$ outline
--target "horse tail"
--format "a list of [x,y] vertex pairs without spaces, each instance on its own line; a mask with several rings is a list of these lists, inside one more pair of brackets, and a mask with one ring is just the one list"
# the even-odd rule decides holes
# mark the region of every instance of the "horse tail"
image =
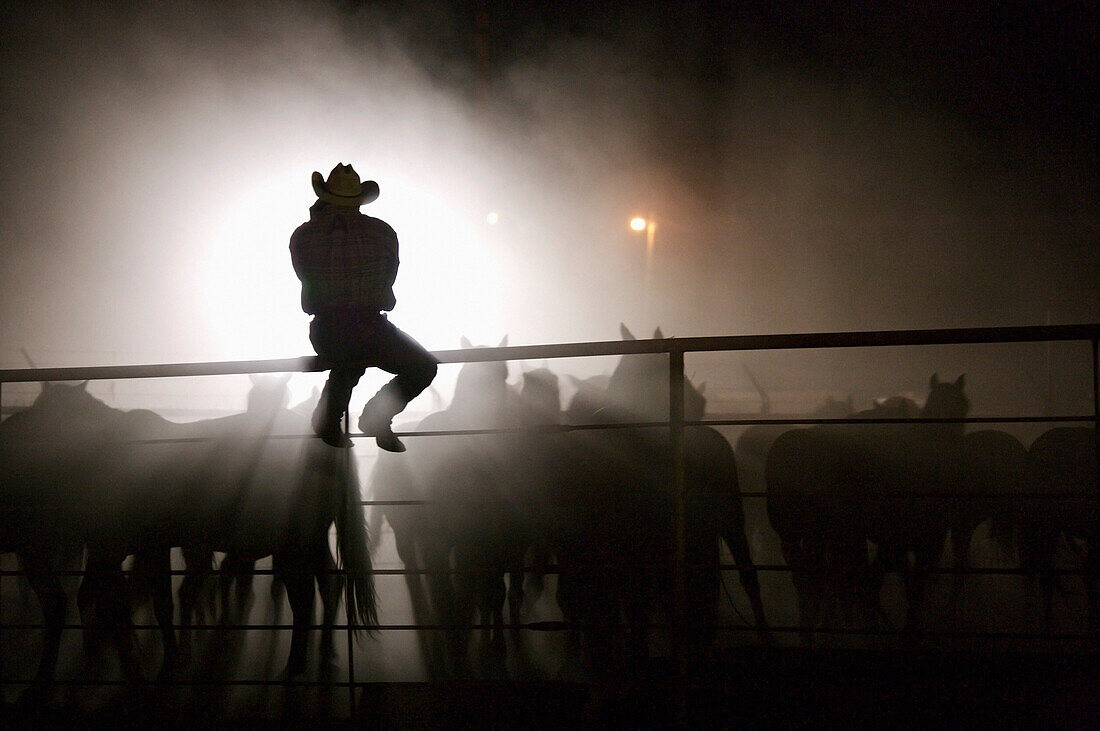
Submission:
[[378,624],[377,600],[367,526],[363,508],[357,466],[347,450],[336,458],[343,461],[342,477],[344,481],[343,503],[337,511],[337,551],[339,563],[347,575],[346,606],[349,623],[359,631],[364,629],[372,635]]
[[[380,506],[375,504],[370,507],[370,516],[368,524],[368,534],[369,546],[373,549],[379,545],[382,532],[382,527],[384,516]],[[378,500],[377,493],[372,483],[371,492],[371,500]]]

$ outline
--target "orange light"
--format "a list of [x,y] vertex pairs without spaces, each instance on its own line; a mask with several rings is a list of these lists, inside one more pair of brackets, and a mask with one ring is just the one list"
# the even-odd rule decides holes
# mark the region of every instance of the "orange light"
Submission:
[[634,217],[630,222],[630,226],[633,230],[637,231],[641,231],[645,229],[647,224],[646,219],[639,217]]

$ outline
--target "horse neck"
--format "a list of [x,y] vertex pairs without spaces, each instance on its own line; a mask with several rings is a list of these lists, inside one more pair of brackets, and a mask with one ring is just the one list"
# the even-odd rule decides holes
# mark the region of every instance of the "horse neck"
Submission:
[[[961,441],[965,431],[965,424],[957,422],[934,422],[920,424],[920,436],[932,440],[940,440]],[[930,399],[920,411],[919,419],[962,418],[966,416],[967,409],[954,408]]]

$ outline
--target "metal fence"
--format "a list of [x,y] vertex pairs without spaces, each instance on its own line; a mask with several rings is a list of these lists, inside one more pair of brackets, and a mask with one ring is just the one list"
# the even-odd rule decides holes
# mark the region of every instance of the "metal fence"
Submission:
[[[1078,342],[1091,343],[1092,413],[983,417],[952,420],[967,423],[1018,423],[1071,422],[1096,424],[1100,419],[1100,325],[953,329],[700,337],[463,349],[435,352],[442,364],[656,354],[667,356],[669,367],[668,393],[669,421],[634,426],[667,427],[671,458],[671,489],[677,565],[684,561],[684,428],[699,425],[720,427],[787,424],[845,423],[845,419],[743,417],[685,421],[685,355],[708,352],[809,350],[827,348],[877,348],[887,346],[906,346]],[[0,370],[0,387],[7,383],[153,378],[324,371],[327,366],[314,356],[288,359],[179,364],[15,369]],[[357,675],[349,628],[347,680],[338,684],[348,687],[354,714],[356,690],[365,686],[370,679]],[[429,435],[486,433],[494,430],[462,430],[450,432],[404,432],[399,435],[414,439]],[[29,678],[0,678],[0,688],[28,684]],[[675,645],[670,649],[679,669],[683,673],[683,649]],[[382,625],[381,631],[423,629],[406,625]],[[765,564],[757,568],[779,572],[789,570],[785,565]],[[541,626],[517,625],[527,629],[564,629],[560,623],[552,627],[545,623]],[[1011,573],[1011,569],[971,569],[975,573]],[[799,626],[772,626],[775,631],[797,632]],[[286,630],[290,626],[270,625],[251,629]],[[378,574],[400,574],[401,569],[379,569]],[[6,625],[0,631],[29,628],[22,625]],[[20,571],[0,571],[0,577],[19,575]],[[277,681],[256,680],[234,682],[260,684]],[[743,497],[762,500],[762,492]],[[363,504],[369,506],[377,503],[367,499]],[[679,597],[683,585],[674,588]],[[80,629],[77,624],[66,629]]]

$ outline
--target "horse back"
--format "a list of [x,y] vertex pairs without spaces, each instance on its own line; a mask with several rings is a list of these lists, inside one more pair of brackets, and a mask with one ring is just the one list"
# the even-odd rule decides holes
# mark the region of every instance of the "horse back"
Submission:
[[1027,454],[1027,478],[1028,492],[1048,498],[1036,500],[1031,519],[1050,523],[1050,527],[1083,536],[1094,526],[1100,516],[1096,500],[1097,491],[1096,430],[1089,427],[1057,427],[1041,434],[1032,444]]

